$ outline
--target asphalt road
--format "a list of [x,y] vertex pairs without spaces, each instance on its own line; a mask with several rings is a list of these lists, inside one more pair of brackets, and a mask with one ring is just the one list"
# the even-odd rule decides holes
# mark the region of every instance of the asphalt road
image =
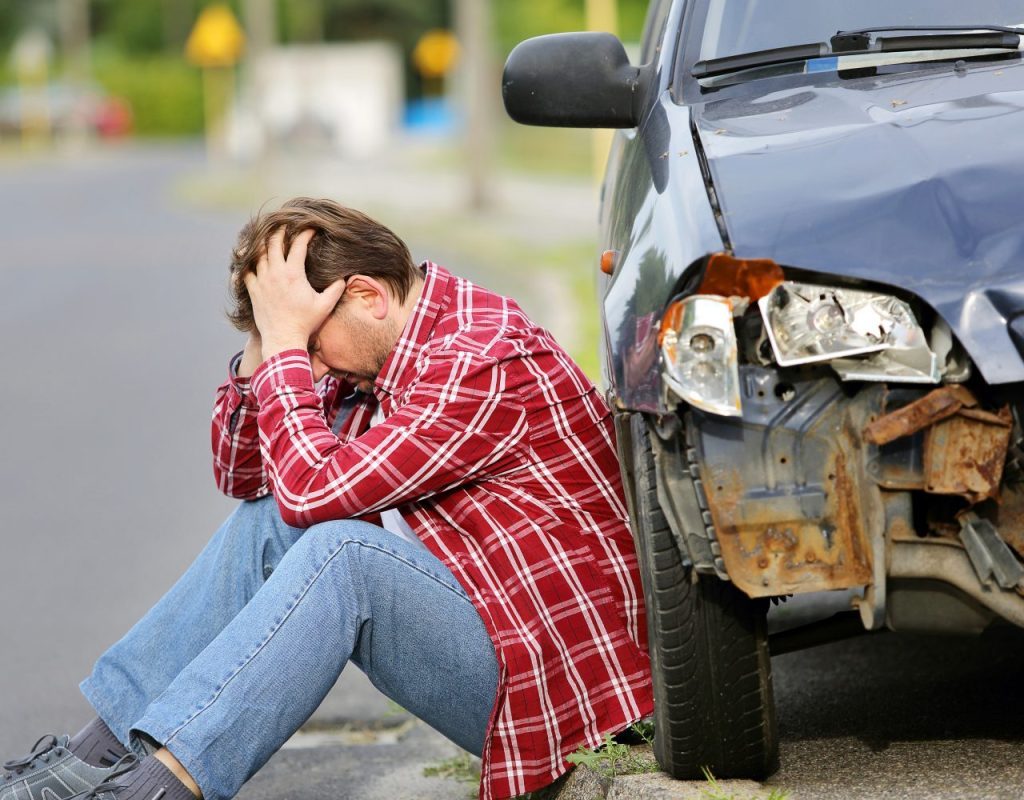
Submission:
[[[183,173],[204,168],[196,150],[169,148],[106,152],[79,159],[0,161],[0,544],[0,760],[21,755],[42,732],[73,730],[91,714],[75,688],[98,654],[133,623],[187,565],[234,503],[216,494],[210,474],[208,434],[210,398],[240,340],[223,318],[227,253],[247,212],[202,212],[175,201],[172,186]],[[783,767],[772,782],[798,798],[931,797],[1021,797],[1024,793],[1024,649],[1020,639],[978,641],[879,636],[837,644],[774,659]]]

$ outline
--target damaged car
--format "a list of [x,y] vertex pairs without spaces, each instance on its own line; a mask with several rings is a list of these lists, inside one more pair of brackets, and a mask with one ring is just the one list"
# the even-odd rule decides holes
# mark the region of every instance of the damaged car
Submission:
[[[703,766],[720,776],[764,778],[777,764],[770,656],[860,633],[883,630],[975,635],[999,626],[1024,626],[1024,219],[1019,201],[1024,180],[1024,70],[1021,59],[1024,13],[1019,2],[756,0],[653,0],[634,64],[617,38],[605,33],[557,34],[524,41],[509,55],[502,83],[506,110],[524,124],[616,129],[601,193],[600,257],[603,375],[613,413],[645,591],[656,702],[654,751],[663,769],[678,777],[700,777]],[[849,606],[832,617],[768,635],[768,607],[797,595],[845,592]]]

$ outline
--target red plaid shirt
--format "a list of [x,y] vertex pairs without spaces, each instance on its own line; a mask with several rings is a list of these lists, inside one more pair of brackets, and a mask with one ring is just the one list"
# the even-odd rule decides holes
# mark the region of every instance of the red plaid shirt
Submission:
[[[340,402],[352,389],[329,378],[314,386],[308,354],[299,350],[283,352],[259,366],[249,386],[230,378],[218,391],[213,420],[214,469],[220,489],[232,497],[253,498],[273,491],[286,523],[301,527],[398,508],[420,539],[453,572],[483,618],[498,655],[501,676],[483,751],[482,799],[512,797],[547,785],[568,769],[565,756],[649,714],[653,708],[641,581],[624,505],[609,409],[586,377],[546,331],[533,324],[513,302],[427,263],[423,293],[370,394],[360,395],[337,436],[330,430]],[[368,427],[378,402],[385,421]]]

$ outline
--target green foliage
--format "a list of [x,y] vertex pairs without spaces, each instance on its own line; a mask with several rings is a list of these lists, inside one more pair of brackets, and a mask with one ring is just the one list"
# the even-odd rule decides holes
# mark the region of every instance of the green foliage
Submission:
[[373,38],[388,38],[402,43],[410,49],[425,31],[432,28],[450,26],[449,11],[449,0],[320,0],[323,5],[322,21],[324,38],[331,40],[347,40]]
[[161,0],[134,0],[130,2],[115,2],[115,0],[102,0],[94,4],[92,26],[94,31],[100,31],[102,37],[120,52],[134,55],[157,52],[164,47],[163,9]]
[[605,734],[603,744],[595,749],[582,747],[568,756],[566,760],[573,764],[586,766],[608,777],[614,777],[618,775],[653,772],[658,771],[658,767],[649,754],[634,749],[629,746],[616,742],[611,734]]
[[501,143],[498,155],[504,165],[518,171],[532,172],[541,175],[548,174],[589,176],[593,170],[593,131],[576,128],[552,128],[528,126],[515,123],[506,117],[499,120],[498,132]]
[[[120,53],[132,55],[153,54],[163,52],[181,55],[185,40],[197,18],[202,7],[210,4],[213,0],[90,0],[90,27],[97,42]],[[240,3],[236,0],[216,0],[226,3],[238,14]]]
[[643,720],[630,726],[630,730],[641,738],[649,745],[653,744],[655,730],[653,720]]
[[[734,793],[726,793],[712,773],[709,768],[703,766],[702,770],[709,785],[702,793],[706,800],[759,800],[754,797],[740,798]],[[763,800],[787,800],[789,794],[783,790],[775,789],[771,789],[769,793]]]
[[6,51],[20,31],[24,23],[20,5],[16,0],[0,0],[0,48]]
[[95,59],[94,74],[97,81],[109,93],[127,100],[133,110],[135,133],[144,136],[175,136],[200,134],[203,129],[203,107],[201,77],[199,71],[178,58],[170,56],[154,56],[131,58],[113,55]]
[[[480,761],[468,753],[464,752],[451,758],[424,767],[423,772],[424,777],[434,777],[450,779],[463,783],[478,785],[480,780]],[[467,796],[471,798],[477,796],[477,791],[473,791]]]

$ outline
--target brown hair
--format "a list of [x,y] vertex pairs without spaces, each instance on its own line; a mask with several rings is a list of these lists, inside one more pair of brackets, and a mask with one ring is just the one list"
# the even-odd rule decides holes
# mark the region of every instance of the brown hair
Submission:
[[231,260],[231,288],[234,306],[227,314],[233,325],[241,331],[250,332],[255,328],[251,301],[243,280],[244,275],[254,271],[274,232],[284,226],[284,250],[286,254],[295,236],[307,228],[316,231],[308,245],[305,268],[308,281],[315,290],[322,291],[337,280],[358,274],[375,278],[388,286],[400,302],[404,302],[418,275],[418,271],[404,242],[389,229],[362,213],[329,200],[300,197],[287,201],[279,210],[258,214],[241,229]]

